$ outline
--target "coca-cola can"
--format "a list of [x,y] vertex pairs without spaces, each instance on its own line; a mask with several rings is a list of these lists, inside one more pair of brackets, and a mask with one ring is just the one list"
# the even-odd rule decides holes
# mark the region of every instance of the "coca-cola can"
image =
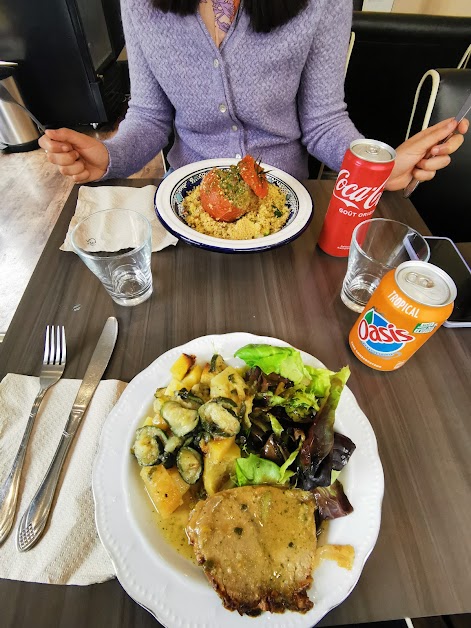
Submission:
[[359,223],[371,218],[393,168],[396,152],[392,147],[380,141],[369,139],[360,139],[352,142],[344,157],[342,164],[329,205],[318,242],[319,247],[326,253],[333,256],[344,257],[348,256],[352,234],[354,229]]

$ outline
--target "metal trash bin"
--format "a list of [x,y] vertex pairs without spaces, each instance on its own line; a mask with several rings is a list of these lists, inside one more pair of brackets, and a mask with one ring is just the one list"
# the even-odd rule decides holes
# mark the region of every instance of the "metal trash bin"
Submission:
[[[40,134],[37,128],[25,111],[13,103],[6,102],[0,99],[0,150],[7,152],[24,152],[34,150],[38,148],[38,141]],[[10,63],[0,62],[0,82],[19,103],[25,105],[17,86],[14,76],[14,67],[18,64]]]

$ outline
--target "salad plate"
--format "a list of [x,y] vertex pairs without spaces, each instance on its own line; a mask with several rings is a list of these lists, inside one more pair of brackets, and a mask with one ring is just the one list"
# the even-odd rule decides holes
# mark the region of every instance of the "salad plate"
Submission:
[[[214,353],[221,354],[226,363],[235,367],[244,365],[243,361],[233,357],[237,350],[249,343],[291,346],[282,340],[240,332],[200,337],[164,353],[130,382],[104,424],[94,465],[92,482],[98,534],[112,561],[119,581],[128,594],[151,613],[167,628],[239,628],[246,625],[255,628],[309,628],[347,597],[359,579],[365,562],[374,546],[379,532],[384,484],[383,473],[373,429],[348,388],[344,387],[336,413],[335,429],[353,440],[357,447],[341,475],[341,480],[354,511],[349,515],[330,522],[326,539],[328,543],[353,545],[355,552],[352,570],[341,569],[335,562],[323,560],[314,573],[314,582],[308,593],[315,605],[306,615],[288,611],[283,614],[264,613],[254,618],[227,611],[218,596],[207,581],[202,569],[182,556],[163,539],[155,523],[152,507],[140,479],[138,466],[130,451],[136,430],[151,411],[155,389],[169,383],[171,377],[169,369],[181,353],[194,354],[200,364],[210,360]],[[325,367],[316,358],[300,350],[303,363],[316,367]]]
[[276,185],[286,196],[286,203],[289,209],[289,217],[284,226],[277,232],[261,238],[246,240],[224,239],[200,233],[185,223],[184,217],[183,200],[192,190],[200,184],[205,174],[215,167],[224,168],[237,164],[239,160],[227,158],[225,159],[211,159],[193,163],[176,170],[163,179],[155,194],[155,209],[157,216],[165,228],[178,238],[191,245],[206,249],[225,253],[254,252],[268,250],[281,246],[299,237],[307,227],[312,217],[313,207],[312,200],[306,188],[296,179],[284,171],[262,163],[261,167],[267,172],[267,181]]

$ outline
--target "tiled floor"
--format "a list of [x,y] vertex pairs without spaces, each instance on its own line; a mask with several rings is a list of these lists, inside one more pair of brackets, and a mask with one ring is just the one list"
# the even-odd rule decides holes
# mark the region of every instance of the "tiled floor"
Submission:
[[[25,153],[0,154],[0,334],[5,333],[41,253],[67,197],[72,187],[72,183],[60,174],[55,166],[50,165],[42,149]],[[162,157],[158,156],[132,178],[160,177],[163,175]],[[86,131],[101,138],[109,136],[112,132],[105,130],[96,131]]]

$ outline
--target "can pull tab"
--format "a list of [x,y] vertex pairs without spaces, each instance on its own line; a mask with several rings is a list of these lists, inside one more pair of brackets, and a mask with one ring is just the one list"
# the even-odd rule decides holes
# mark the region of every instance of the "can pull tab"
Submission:
[[405,281],[413,285],[419,293],[427,294],[427,299],[433,301],[439,302],[442,300],[440,295],[437,294],[438,298],[434,298],[434,294],[433,290],[435,287],[435,282],[431,278],[416,272],[412,271],[405,274]]
[[376,156],[379,154],[380,150],[381,149],[377,146],[373,145],[368,145],[365,151],[368,155]]

